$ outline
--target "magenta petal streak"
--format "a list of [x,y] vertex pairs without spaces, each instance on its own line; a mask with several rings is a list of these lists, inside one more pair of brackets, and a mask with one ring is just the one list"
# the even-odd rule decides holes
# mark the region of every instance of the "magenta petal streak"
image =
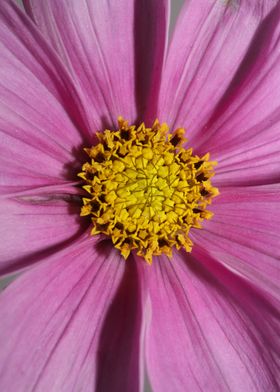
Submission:
[[135,296],[137,292],[137,276],[132,262],[126,271],[123,261],[110,244],[93,249],[91,240],[86,239],[75,243],[69,248],[48,259],[44,265],[38,266],[20,278],[2,294],[0,299],[1,325],[0,377],[2,390],[9,392],[31,390],[46,391],[87,391],[91,390],[138,391],[141,385],[139,352],[140,336],[140,311],[136,305]]
[[228,2],[232,5],[225,7],[225,1],[218,0],[214,1],[194,0],[185,2],[171,42],[163,74],[160,96],[159,117],[174,127],[185,126],[189,133],[189,137],[192,143],[201,137],[200,131],[210,118],[216,105],[225,93],[247,50],[260,22],[275,2],[272,1],[270,6],[264,6],[267,2],[245,0],[241,2]]
[[[277,365],[277,358],[272,356],[273,347],[265,347],[265,338],[269,337],[271,342],[276,339],[276,334],[264,336],[269,330],[260,331],[251,319],[235,300],[197,261],[188,256],[184,257],[176,255],[171,263],[163,257],[156,261],[152,270],[146,266],[147,285],[150,294],[151,308],[151,321],[147,331],[147,369],[153,390],[158,391],[231,391],[250,390],[254,391],[275,390],[277,382],[274,376]],[[268,323],[273,321],[274,327],[280,327],[267,311],[266,317],[270,317]]]
[[86,97],[92,124],[95,129],[101,129],[109,124],[116,124],[117,117],[121,115],[133,122],[146,112],[146,100],[151,96],[151,104],[156,105],[158,86],[165,46],[165,38],[167,33],[168,1],[164,0],[152,2],[145,0],[132,1],[120,0],[113,2],[105,2],[82,0],[59,1],[53,0],[25,0],[24,3],[28,12],[32,16],[44,35],[57,51],[80,87],[82,95]]
[[220,103],[206,129],[201,132],[200,137],[197,141],[197,151],[211,151],[214,158],[220,160],[216,178],[217,184],[230,185],[248,184],[252,185],[279,182],[280,178],[279,171],[280,148],[279,135],[280,112],[279,105],[280,96],[278,86],[280,82],[280,28],[279,24],[280,12],[280,3],[266,17],[260,25],[248,49],[247,53],[226,94]]
[[35,186],[55,184],[63,182],[67,179],[66,165],[73,160],[73,149],[84,145],[87,134],[81,130],[86,119],[78,111],[79,103],[73,85],[60,62],[25,15],[12,6],[8,6],[5,2],[1,4],[0,17],[0,46],[1,50],[0,87],[1,100],[0,105],[0,163],[1,167],[0,180],[0,193],[29,189]]
[[221,189],[221,194],[218,203],[214,202],[212,209],[216,218],[204,223],[204,230],[193,230],[192,235],[193,241],[201,247],[207,250],[210,255],[237,274],[247,278],[252,283],[265,292],[269,292],[273,296],[280,300],[280,291],[279,287],[280,271],[279,259],[280,255],[279,250],[280,236],[278,228],[280,216],[280,199],[279,195],[280,189],[279,185],[270,186],[239,188],[231,188]]
[[[54,252],[61,247],[65,247],[68,243],[81,234],[84,230],[77,218],[80,211],[80,204],[74,201],[76,197],[68,191],[68,196],[65,188],[61,190],[51,186],[50,188],[41,190],[36,189],[36,194],[25,193],[13,198],[0,198],[0,212],[1,216],[0,225],[0,252],[1,256],[0,265],[0,275],[20,269],[32,264],[36,260],[44,259],[50,252]],[[71,187],[70,191],[75,188]]]

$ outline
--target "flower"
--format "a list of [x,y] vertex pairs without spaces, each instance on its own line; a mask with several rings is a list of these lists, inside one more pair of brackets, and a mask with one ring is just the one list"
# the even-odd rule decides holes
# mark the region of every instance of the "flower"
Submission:
[[160,256],[165,254],[172,258],[172,249],[174,245],[178,250],[183,247],[187,252],[191,252],[193,244],[189,237],[190,228],[201,228],[201,220],[212,218],[212,213],[206,209],[214,197],[218,195],[218,189],[211,186],[211,179],[215,162],[209,162],[209,153],[203,157],[193,156],[192,149],[187,149],[182,146],[187,141],[184,137],[184,130],[180,128],[173,133],[168,133],[168,127],[155,121],[151,128],[147,128],[143,122],[139,127],[131,126],[120,117],[118,130],[114,131],[107,130],[103,133],[97,134],[99,141],[98,145],[85,149],[91,161],[85,163],[79,176],[85,181],[84,189],[89,195],[83,199],[83,205],[81,211],[81,216],[90,216],[93,226],[91,234],[105,234],[110,237],[114,246],[121,251],[122,256],[126,259],[134,249],[137,255],[142,257],[151,265],[154,256]]
[[[190,0],[184,4],[171,42],[167,50],[169,0],[139,1],[47,0],[24,0],[27,15],[10,0],[2,0],[0,11],[0,78],[1,251],[0,272],[4,275],[22,272],[0,295],[0,383],[2,391],[142,391],[149,383],[153,391],[277,391],[279,387],[279,137],[279,64],[280,6],[278,1],[254,1]],[[176,249],[171,260],[165,255],[153,256],[152,266],[134,252],[125,261],[108,237],[90,234],[92,227],[87,217],[81,217],[81,198],[86,196],[77,177],[86,159],[83,148],[97,145],[96,131],[118,130],[117,119],[120,115],[132,124],[152,125],[156,118],[174,130],[184,127],[195,156],[202,157],[209,152],[213,161],[218,161],[212,183],[221,193],[210,206],[214,218],[202,222],[203,229],[190,228],[189,238],[194,245],[191,253]]]

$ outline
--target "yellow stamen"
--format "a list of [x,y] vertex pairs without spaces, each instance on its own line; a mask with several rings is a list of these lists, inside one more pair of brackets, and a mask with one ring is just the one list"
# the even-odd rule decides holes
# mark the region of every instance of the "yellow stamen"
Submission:
[[209,161],[209,153],[202,158],[192,154],[192,149],[187,150],[182,146],[185,141],[183,128],[179,128],[172,134],[168,132],[168,126],[155,121],[151,128],[147,128],[142,123],[138,128],[131,126],[120,117],[118,131],[107,131],[98,134],[99,142],[96,146],[85,149],[91,161],[84,164],[79,175],[85,182],[84,189],[90,194],[89,198],[84,198],[81,216],[87,215],[91,217],[93,227],[91,233],[95,235],[101,233],[110,236],[115,247],[120,250],[125,259],[129,256],[130,252],[135,249],[138,255],[143,257],[151,265],[153,256],[165,254],[171,257],[173,245],[179,250],[182,246],[187,252],[191,251],[193,244],[189,237],[190,227],[201,228],[201,222],[205,219],[210,219],[213,214],[205,209],[211,202],[212,198],[218,195],[218,189],[212,186],[210,179],[214,174],[213,167],[216,163]]

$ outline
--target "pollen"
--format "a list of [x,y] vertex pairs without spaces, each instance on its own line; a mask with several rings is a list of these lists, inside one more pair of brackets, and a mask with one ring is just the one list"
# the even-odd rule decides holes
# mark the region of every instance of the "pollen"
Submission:
[[114,245],[126,259],[133,250],[151,265],[153,257],[165,254],[171,258],[173,247],[191,252],[193,244],[189,236],[191,228],[200,229],[202,220],[211,218],[213,214],[206,207],[211,204],[212,198],[218,195],[218,189],[212,186],[211,180],[216,162],[209,160],[209,153],[201,157],[193,154],[192,148],[184,149],[186,142],[184,129],[180,128],[171,133],[165,123],[161,124],[156,120],[151,128],[146,128],[144,122],[138,127],[129,124],[120,117],[118,120],[119,128],[113,131],[109,130],[97,134],[99,142],[97,145],[84,149],[90,159],[83,166],[79,177],[83,179],[84,183],[83,187],[88,195],[83,200],[83,206],[81,210],[81,216],[90,216],[92,224],[91,235],[104,234],[110,237]]

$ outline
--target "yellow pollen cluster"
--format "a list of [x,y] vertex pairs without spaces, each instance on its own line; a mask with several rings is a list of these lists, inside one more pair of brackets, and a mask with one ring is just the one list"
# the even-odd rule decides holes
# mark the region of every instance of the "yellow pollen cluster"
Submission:
[[189,237],[190,227],[201,228],[200,221],[211,218],[212,213],[206,210],[207,205],[211,203],[211,199],[218,194],[218,189],[213,187],[210,180],[214,173],[213,168],[216,162],[209,162],[209,153],[201,158],[192,154],[192,149],[184,149],[182,146],[185,141],[183,128],[177,129],[173,134],[169,133],[167,125],[156,121],[151,128],[146,128],[143,122],[139,127],[129,126],[127,121],[119,117],[119,129],[115,131],[106,130],[102,133],[98,133],[99,143],[95,146],[84,149],[90,158],[90,162],[85,163],[79,176],[87,183],[83,187],[91,196],[83,199],[82,216],[90,216],[93,224],[92,235],[102,233],[110,236],[115,247],[120,250],[122,255],[127,258],[133,249],[149,263],[152,263],[152,257],[163,254],[172,257],[172,247],[180,248],[184,247],[187,252],[191,251],[193,244]]

